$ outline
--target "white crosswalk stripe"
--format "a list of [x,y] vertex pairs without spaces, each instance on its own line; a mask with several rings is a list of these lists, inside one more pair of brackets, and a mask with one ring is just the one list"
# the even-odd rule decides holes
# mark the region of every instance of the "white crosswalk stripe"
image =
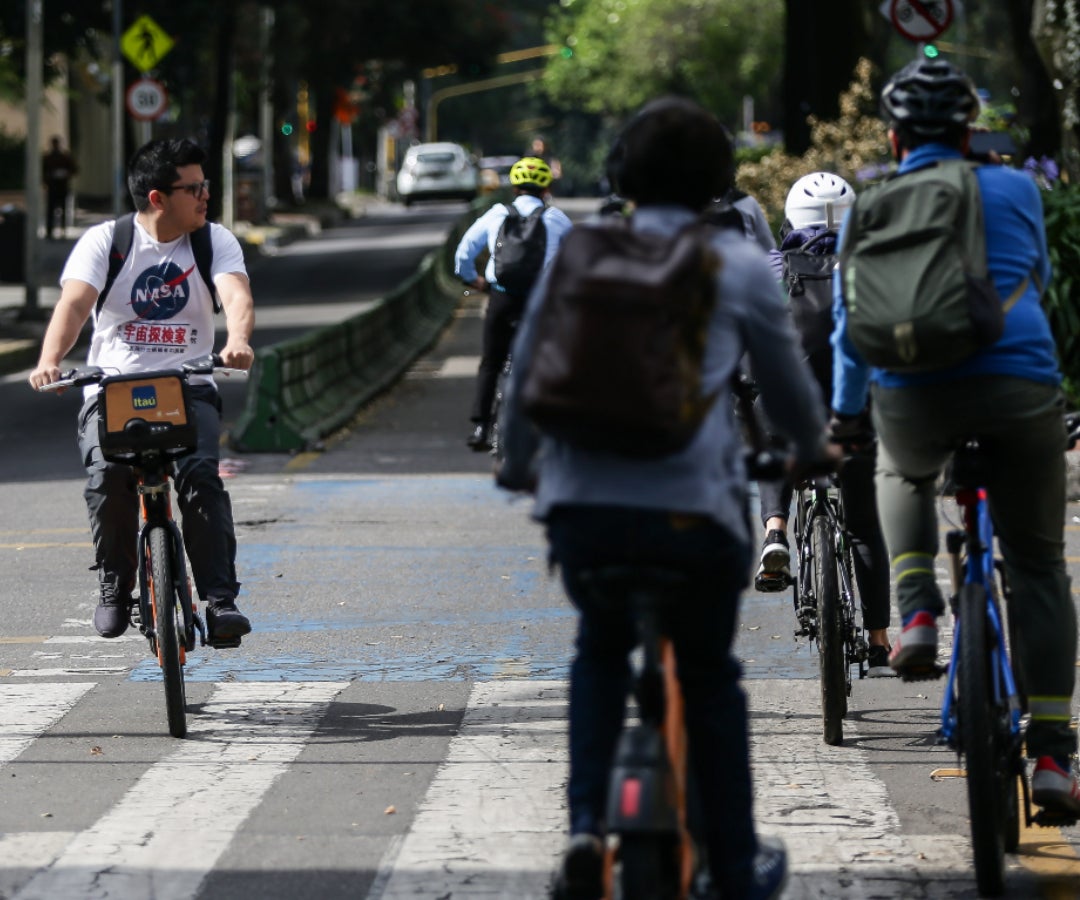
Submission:
[[111,811],[66,846],[61,855],[14,896],[19,900],[52,900],[77,897],[116,900],[179,900],[195,896],[199,885],[235,833],[271,785],[300,753],[330,701],[345,685],[341,683],[298,682],[220,684],[198,717],[192,717],[188,739],[165,759],[150,768]]
[[[304,748],[345,682],[219,683],[189,722],[191,736],[146,770],[107,812],[81,833],[40,832],[0,835],[0,895],[23,900],[74,898],[183,900],[200,897],[200,887],[234,836]],[[404,900],[408,898],[544,898],[566,834],[567,683],[506,679],[474,684],[464,716],[406,834],[391,841],[367,900]],[[847,722],[848,742],[842,747],[827,747],[806,723],[805,710],[817,708],[818,686],[814,680],[749,680],[756,818],[760,832],[784,838],[793,874],[786,896],[791,899],[913,896],[943,900],[972,895],[970,846],[966,836],[903,833],[887,791],[858,742],[857,723]],[[94,684],[0,684],[0,765],[10,761],[60,720]]]

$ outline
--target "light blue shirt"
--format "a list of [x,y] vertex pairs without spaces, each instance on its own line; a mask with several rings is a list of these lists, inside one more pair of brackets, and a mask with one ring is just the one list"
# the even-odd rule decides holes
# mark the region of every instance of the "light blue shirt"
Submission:
[[[454,256],[454,274],[463,281],[471,283],[476,277],[475,259],[485,247],[490,253],[485,269],[484,277],[490,285],[500,290],[495,277],[494,250],[497,236],[508,211],[504,204],[495,204],[469,227],[459,242]],[[542,216],[546,232],[544,270],[548,267],[565,235],[572,226],[571,220],[559,208],[548,206]],[[526,216],[545,204],[543,200],[530,194],[520,194],[513,199],[513,204],[521,215]]]

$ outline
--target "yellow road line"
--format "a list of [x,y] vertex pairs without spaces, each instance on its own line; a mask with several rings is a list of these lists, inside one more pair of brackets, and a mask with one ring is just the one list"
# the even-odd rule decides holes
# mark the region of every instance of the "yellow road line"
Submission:
[[1075,850],[1056,827],[1027,826],[1025,819],[1022,787],[1018,784],[1020,811],[1020,829],[1017,859],[1026,869],[1036,875],[1039,880],[1039,896],[1048,900],[1072,900],[1077,897],[1077,890],[1080,885],[1080,859]]
[[0,645],[21,644],[32,644],[43,643],[47,640],[47,636],[21,636],[19,637],[14,637],[0,638]]
[[5,530],[0,530],[0,537],[11,537],[35,535],[50,534],[86,534],[88,530],[84,527],[76,528],[60,528]]
[[310,466],[313,461],[323,455],[321,452],[302,452],[295,455],[284,467],[286,471],[293,472],[303,470]]

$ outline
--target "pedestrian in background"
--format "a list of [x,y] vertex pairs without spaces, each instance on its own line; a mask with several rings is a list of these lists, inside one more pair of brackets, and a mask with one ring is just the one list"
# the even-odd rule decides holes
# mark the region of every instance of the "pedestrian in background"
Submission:
[[58,219],[62,237],[71,222],[68,215],[68,201],[72,179],[78,172],[78,167],[72,155],[62,148],[60,136],[53,136],[50,141],[50,150],[43,155],[42,175],[47,194],[46,205],[46,234],[49,239],[53,238]]

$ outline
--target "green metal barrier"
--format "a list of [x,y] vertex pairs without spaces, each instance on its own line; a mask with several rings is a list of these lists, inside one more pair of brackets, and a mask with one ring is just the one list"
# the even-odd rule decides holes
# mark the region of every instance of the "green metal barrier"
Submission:
[[463,295],[461,286],[453,277],[453,252],[465,229],[484,209],[503,198],[492,195],[472,203],[468,214],[457,221],[442,247],[426,255],[417,272],[387,296],[379,299],[368,309],[344,321],[258,350],[247,389],[245,406],[230,436],[233,448],[242,452],[288,452],[313,448],[320,440],[349,422],[363,406],[396,381],[416,358],[433,344],[450,320]]

